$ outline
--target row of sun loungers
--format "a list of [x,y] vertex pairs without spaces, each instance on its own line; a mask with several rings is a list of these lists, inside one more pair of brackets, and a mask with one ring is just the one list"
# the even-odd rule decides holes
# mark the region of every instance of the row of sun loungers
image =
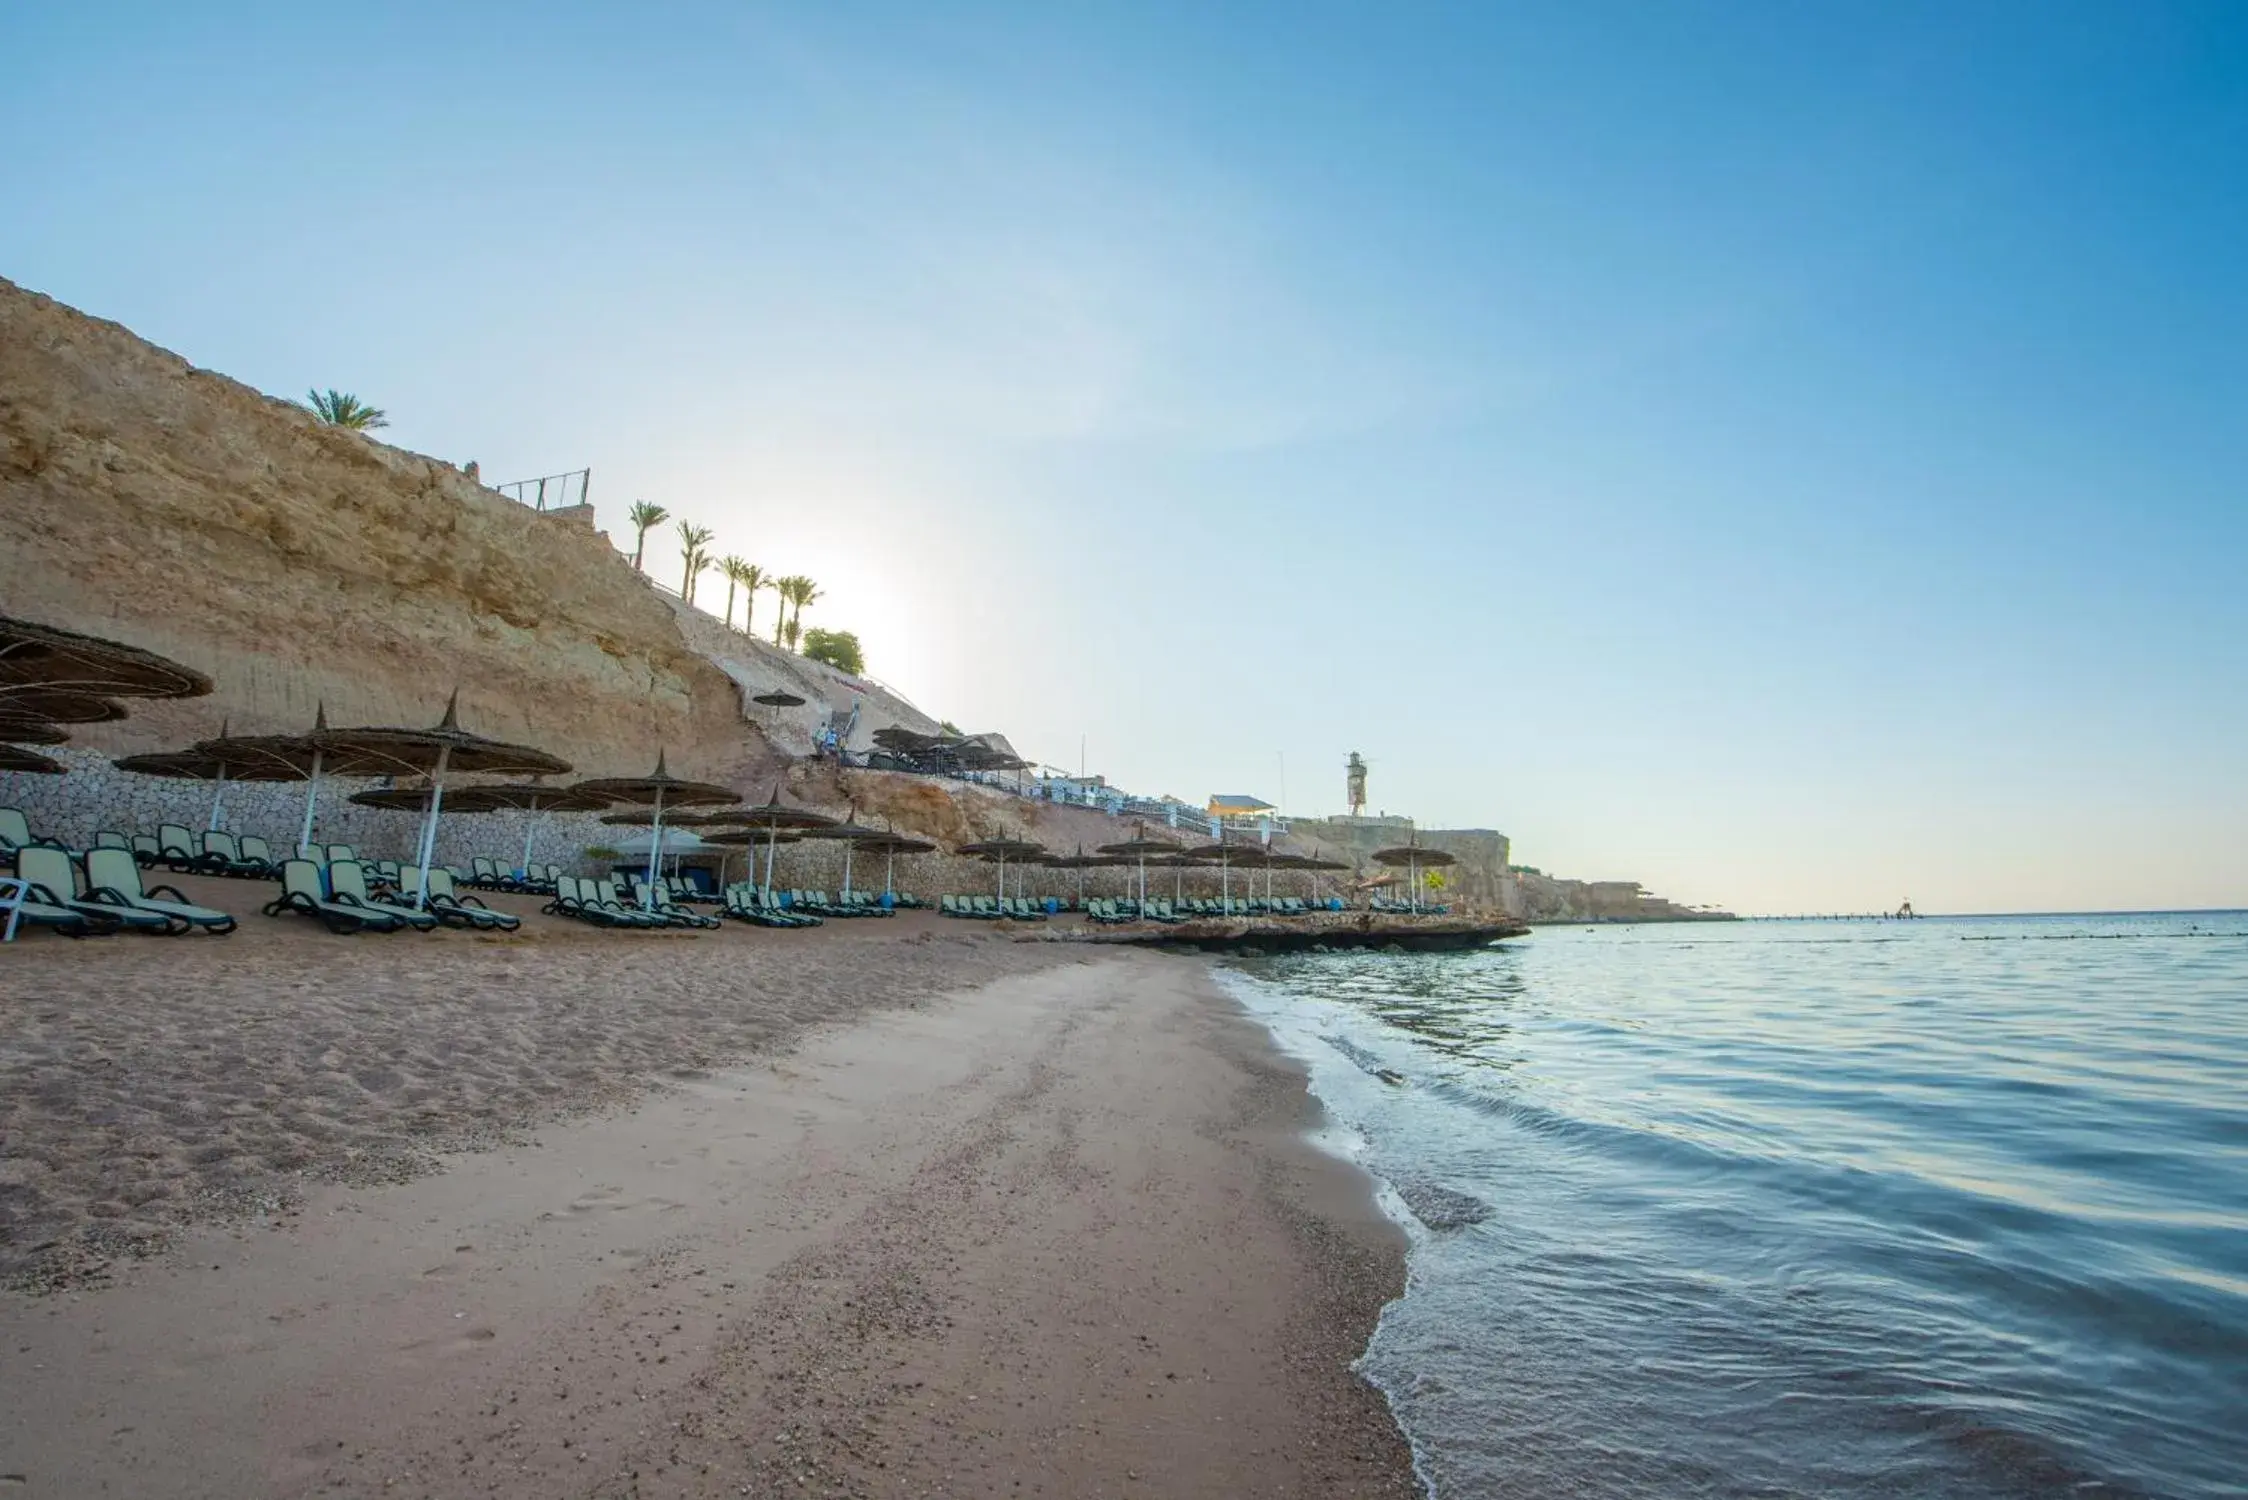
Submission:
[[284,860],[280,873],[281,894],[263,908],[267,916],[299,914],[319,920],[333,933],[427,931],[443,926],[474,930],[511,932],[520,927],[520,918],[490,909],[475,898],[459,895],[450,870],[406,866],[394,880],[369,880],[369,867],[358,860],[331,860],[324,866],[308,858]]
[[127,929],[178,935],[199,931],[223,934],[237,925],[232,915],[188,902],[183,893],[165,884],[143,889],[140,869],[129,850],[99,849],[86,852],[82,869],[66,849],[32,843],[16,849],[16,878],[24,884],[17,919],[48,926],[73,937],[104,935]]
[[960,896],[947,894],[940,899],[939,910],[941,915],[976,920],[991,920],[1046,921],[1049,915],[1041,904],[1020,897]]
[[769,928],[817,927],[829,916],[888,915],[862,893],[852,893],[860,902],[837,902],[826,899],[824,892],[790,892],[785,896],[745,882],[732,885],[716,897],[697,897],[718,907],[715,915],[707,915],[691,910],[673,889],[659,889],[651,900],[646,882],[634,880],[628,892],[618,877],[598,881],[559,874],[555,896],[542,911],[609,928],[717,928],[725,917]]

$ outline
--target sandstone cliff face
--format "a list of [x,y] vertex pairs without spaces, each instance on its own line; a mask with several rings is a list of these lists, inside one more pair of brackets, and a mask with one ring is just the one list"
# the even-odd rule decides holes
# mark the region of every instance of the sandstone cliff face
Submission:
[[666,743],[675,772],[724,779],[742,762],[764,758],[726,676],[686,646],[670,609],[595,532],[552,521],[477,485],[456,468],[317,421],[307,412],[200,369],[108,322],[0,281],[0,611],[126,640],[173,656],[212,675],[218,692],[190,703],[137,705],[130,719],[73,736],[77,743],[117,752],[169,746],[216,730],[223,714],[247,732],[303,728],[323,700],[334,723],[433,723],[455,686],[471,730],[549,748],[590,774],[641,772]]

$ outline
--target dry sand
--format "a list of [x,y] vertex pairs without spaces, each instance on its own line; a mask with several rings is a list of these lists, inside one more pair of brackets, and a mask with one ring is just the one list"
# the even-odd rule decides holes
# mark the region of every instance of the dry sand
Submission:
[[[1188,959],[1022,943],[924,918],[698,936],[603,934],[545,920],[514,941],[457,934],[346,939],[254,914],[234,939],[32,940],[0,955],[0,1246],[20,1280],[0,1304],[0,1494],[67,1496],[1412,1495],[1417,1487],[1380,1397],[1348,1372],[1383,1302],[1402,1288],[1402,1246],[1358,1175],[1309,1148],[1303,1083]],[[245,911],[253,886],[208,881],[197,888]]]

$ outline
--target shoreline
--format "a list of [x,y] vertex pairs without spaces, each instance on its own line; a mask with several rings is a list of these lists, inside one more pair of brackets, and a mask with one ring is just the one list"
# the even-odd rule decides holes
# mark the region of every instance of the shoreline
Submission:
[[[1302,1071],[1197,961],[904,931],[831,943],[640,944],[692,976],[605,1021],[598,996],[554,984],[558,965],[647,980],[649,964],[596,943],[443,945],[457,1007],[432,1001],[419,963],[399,985],[422,999],[421,1026],[456,1033],[455,1067],[488,1075],[574,1046],[644,1055],[636,1083],[577,1116],[531,1106],[514,1129],[429,1171],[307,1184],[294,1205],[177,1230],[171,1250],[44,1296],[0,1295],[13,1401],[0,1419],[0,1472],[25,1475],[25,1495],[599,1494],[1421,1494],[1385,1396],[1352,1373],[1385,1303],[1403,1290],[1405,1237],[1375,1203],[1372,1178],[1308,1138],[1321,1112]],[[202,1079],[207,1109],[272,1109],[218,1087],[245,1052],[158,1056],[175,1010],[217,1006],[279,1054],[394,1013],[386,1002],[322,1009],[299,979],[226,948],[179,946],[170,988],[88,985],[88,965],[51,966],[73,999],[0,998],[0,1061],[91,1077],[124,1063]],[[38,1133],[71,1125],[59,1089],[9,1114],[10,1155],[56,1147]],[[696,1063],[659,1054],[712,1028],[747,1036],[768,1009],[772,1044]],[[518,1013],[500,1032],[530,1031],[492,1057],[489,1011],[564,1012],[560,1031]],[[652,1011],[663,1019],[656,1045],[626,1022]],[[489,1078],[488,1108],[515,1097]]]

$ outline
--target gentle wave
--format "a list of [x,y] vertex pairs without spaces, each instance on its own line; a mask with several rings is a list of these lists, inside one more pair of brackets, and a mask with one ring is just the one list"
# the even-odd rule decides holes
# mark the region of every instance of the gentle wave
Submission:
[[1411,1291],[1385,1317],[1364,1366],[1388,1393],[1438,1495],[1757,1496],[2237,1496],[2248,1464],[2248,1031],[2248,919],[2202,915],[1925,921],[1838,932],[1831,923],[1554,932],[1478,956],[1273,959],[1242,965],[1228,982],[1310,1068],[1315,1088],[1416,1229]]

